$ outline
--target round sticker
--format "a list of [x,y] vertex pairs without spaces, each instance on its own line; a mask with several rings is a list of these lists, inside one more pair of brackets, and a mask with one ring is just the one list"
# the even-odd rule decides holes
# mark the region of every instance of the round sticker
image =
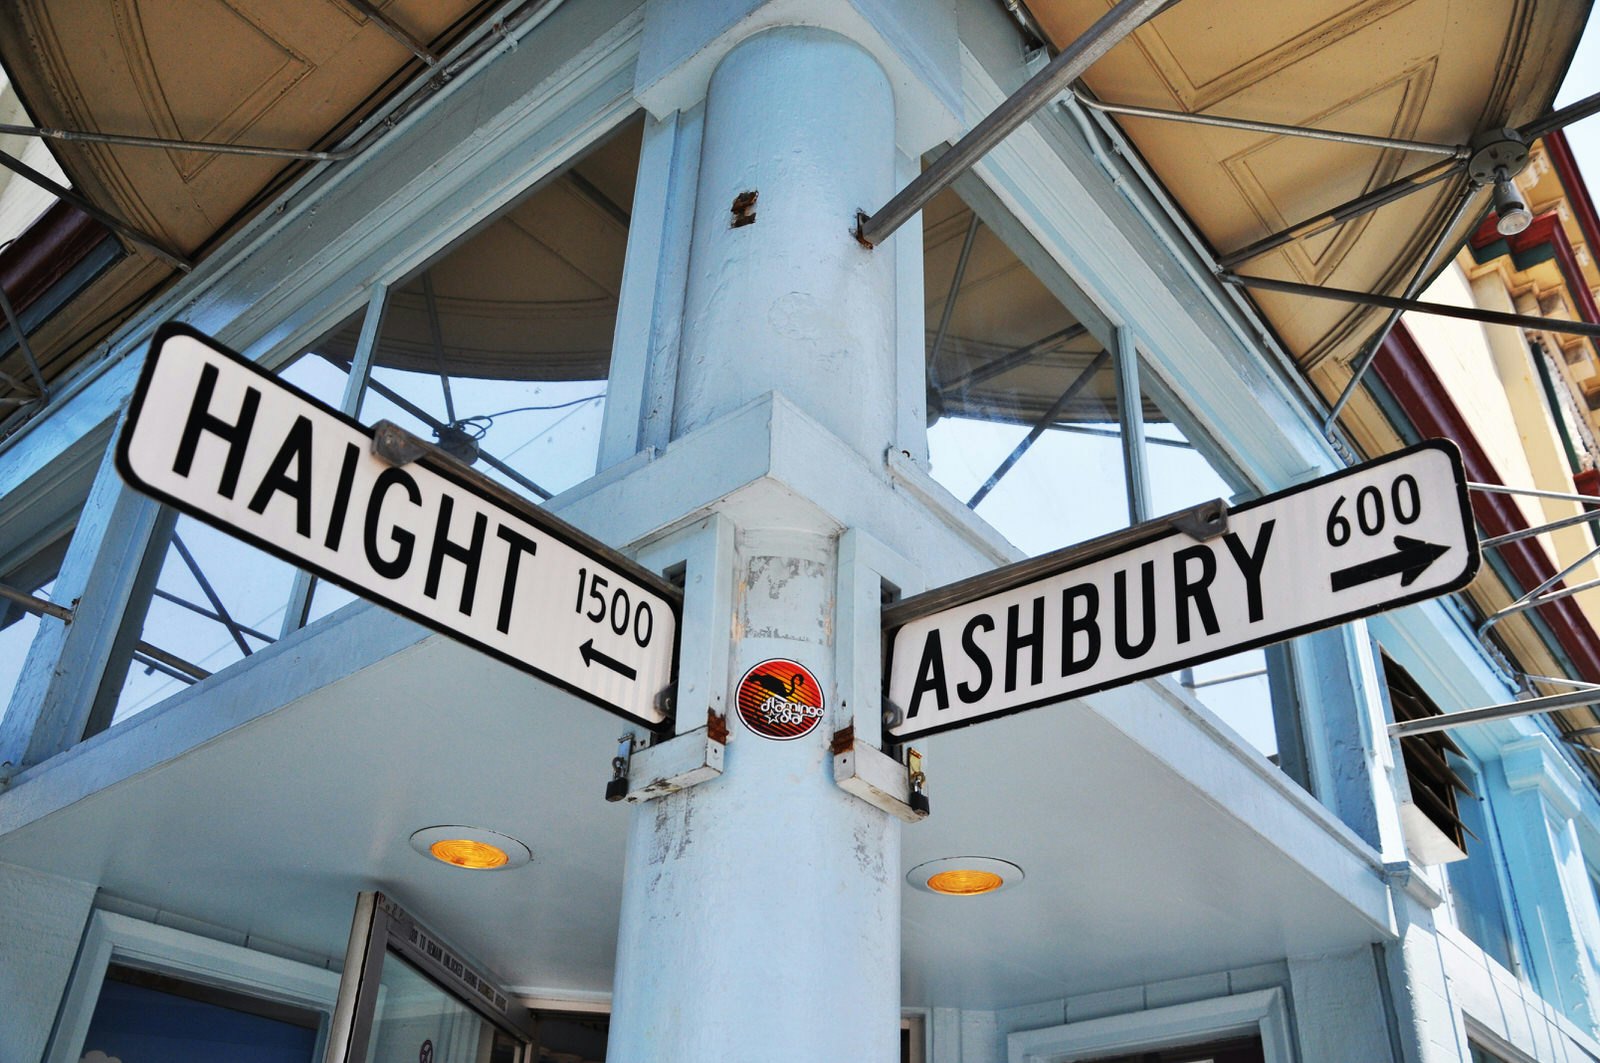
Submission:
[[824,716],[824,701],[820,684],[806,668],[794,661],[783,659],[771,659],[757,664],[744,674],[737,689],[738,716],[750,730],[763,737],[783,741],[799,738],[813,730]]

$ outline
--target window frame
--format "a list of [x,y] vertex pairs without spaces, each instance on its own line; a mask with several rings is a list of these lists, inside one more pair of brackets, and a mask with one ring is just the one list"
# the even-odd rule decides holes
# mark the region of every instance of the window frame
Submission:
[[313,1059],[320,1059],[325,1051],[331,1017],[340,979],[336,972],[244,947],[207,938],[106,910],[96,910],[92,915],[42,1063],[78,1063],[108,968],[112,963],[205,984],[314,1011],[321,1016]]
[[1295,1057],[1289,1029],[1286,995],[1280,986],[1252,992],[1110,1016],[1036,1030],[1011,1033],[1007,1038],[1008,1063],[1068,1063],[1113,1054],[1176,1048],[1237,1034],[1260,1036],[1265,1063],[1294,1063]]

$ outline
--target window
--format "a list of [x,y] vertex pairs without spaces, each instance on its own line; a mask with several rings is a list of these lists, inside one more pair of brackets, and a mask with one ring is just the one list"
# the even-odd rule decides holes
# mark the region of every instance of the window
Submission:
[[[1465,755],[1445,731],[1404,737],[1399,742],[1411,796],[1401,809],[1408,851],[1419,864],[1430,865],[1464,859],[1468,832],[1460,813],[1460,799],[1476,800],[1476,795],[1451,763],[1462,764]],[[1400,722],[1442,715],[1439,709],[1412,676],[1385,654],[1381,662],[1394,721]]]
[[[643,121],[634,117],[562,171],[552,175],[396,282],[376,288],[366,306],[276,367],[285,380],[367,424],[389,419],[514,490],[541,501],[592,476],[596,463]],[[345,589],[322,582],[190,517],[165,514],[152,539],[87,733],[122,722],[356,599]]]
[[[924,210],[929,450],[932,476],[1030,557],[1073,545],[1134,523],[1237,493],[1243,481],[1220,461],[1205,434],[1089,299],[981,190],[966,186],[972,201],[947,190]],[[1307,785],[1287,654],[1257,649],[1180,673],[1177,680],[1254,748]]]
[[1512,938],[1499,874],[1497,853],[1489,841],[1494,835],[1490,825],[1490,810],[1482,795],[1481,776],[1472,761],[1464,755],[1447,754],[1447,764],[1469,790],[1457,794],[1457,808],[1464,835],[1466,859],[1447,864],[1451,908],[1458,928],[1470,939],[1507,969],[1513,969]]
[[198,1063],[219,1057],[243,1063],[313,1063],[321,1017],[313,1010],[251,997],[234,991],[114,964],[109,967],[84,1042],[84,1060],[114,1059],[124,1063]]
[[320,1060],[339,980],[334,972],[105,911],[93,913],[44,1063],[77,1063],[81,1060],[119,1059],[122,1063],[184,1063],[224,1058],[249,1063],[299,1063]]

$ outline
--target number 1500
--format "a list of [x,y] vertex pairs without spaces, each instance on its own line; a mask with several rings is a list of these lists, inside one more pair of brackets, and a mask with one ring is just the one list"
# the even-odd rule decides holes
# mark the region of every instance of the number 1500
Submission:
[[653,631],[653,614],[650,604],[644,600],[632,605],[626,589],[620,586],[612,590],[608,599],[605,591],[610,582],[598,573],[590,574],[586,568],[580,566],[575,611],[594,623],[606,623],[615,635],[625,635],[631,630],[634,641],[641,648],[648,647]]

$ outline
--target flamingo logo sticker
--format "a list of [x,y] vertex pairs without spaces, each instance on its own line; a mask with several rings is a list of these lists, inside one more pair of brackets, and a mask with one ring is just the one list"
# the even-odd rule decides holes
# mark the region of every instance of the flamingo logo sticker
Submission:
[[737,689],[738,716],[750,730],[766,738],[782,741],[797,739],[811,732],[824,717],[824,701],[821,687],[814,676],[802,665],[788,659],[771,659],[757,664],[746,672]]

